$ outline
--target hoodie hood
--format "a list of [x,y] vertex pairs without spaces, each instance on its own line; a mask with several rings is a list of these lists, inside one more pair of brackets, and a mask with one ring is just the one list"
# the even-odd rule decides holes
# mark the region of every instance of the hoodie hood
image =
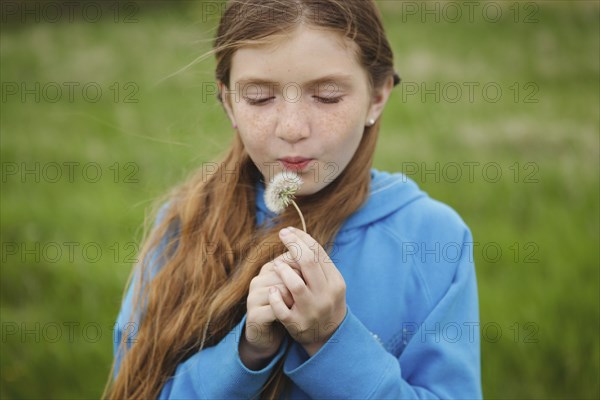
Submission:
[[[341,232],[359,228],[386,217],[412,202],[427,195],[420,190],[415,182],[402,173],[392,173],[381,171],[374,168],[371,171],[371,177],[370,194],[365,204],[349,217],[339,230]],[[256,199],[257,215],[258,223],[261,224],[265,219],[269,220],[276,215],[265,206],[264,195],[265,187],[264,183],[259,181],[257,184]]]

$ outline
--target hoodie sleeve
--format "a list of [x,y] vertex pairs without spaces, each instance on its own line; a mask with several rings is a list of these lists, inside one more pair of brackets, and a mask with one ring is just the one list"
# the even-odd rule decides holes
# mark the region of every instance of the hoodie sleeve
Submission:
[[[238,350],[239,341],[243,332],[246,319],[245,314],[241,321],[218,343],[214,346],[206,348],[192,356],[177,366],[175,373],[167,381],[163,387],[159,399],[215,398],[250,398],[256,396],[271,374],[274,368],[284,355],[288,343],[286,339],[268,365],[260,370],[250,370],[241,361]],[[132,281],[122,304],[114,331],[114,352],[115,362],[114,377],[118,375],[121,361],[127,352],[135,342],[140,319],[138,311],[134,315],[132,309],[135,286],[139,281],[139,270],[136,270],[136,275]],[[160,268],[157,255],[164,251],[165,244],[164,240],[151,257],[151,271]],[[163,213],[160,212],[156,224],[160,222]],[[118,347],[122,341],[124,346]]]
[[421,324],[415,324],[412,336],[400,356],[396,357],[385,349],[349,308],[345,318],[329,341],[315,354],[309,358],[301,346],[293,342],[284,365],[284,373],[311,398],[344,399],[352,398],[371,399],[433,399],[444,398],[481,399],[480,357],[478,302],[470,233],[467,229],[463,237],[462,252],[459,261],[454,263],[454,275],[449,286]]
[[158,399],[247,399],[257,397],[261,389],[268,379],[274,368],[283,356],[287,345],[287,341],[282,344],[278,352],[266,367],[257,371],[248,369],[241,361],[238,351],[238,346],[246,319],[245,315],[241,322],[224,338],[217,345],[207,348],[191,357],[177,367],[174,375],[166,383]]

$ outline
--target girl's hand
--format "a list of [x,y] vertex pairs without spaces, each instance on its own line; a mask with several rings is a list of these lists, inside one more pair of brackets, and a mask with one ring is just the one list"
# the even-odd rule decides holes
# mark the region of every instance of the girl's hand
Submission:
[[[294,302],[291,307],[279,290],[270,292],[269,301],[273,314],[285,327],[293,339],[302,345],[310,356],[316,353],[335,331],[346,316],[346,303],[345,296],[346,286],[343,277],[325,251],[310,235],[300,230],[288,227],[280,232],[280,238],[287,248],[293,259],[282,257],[274,260],[275,270],[291,294]],[[294,272],[294,268],[300,269],[302,277]]]
[[[247,313],[244,334],[240,341],[239,350],[241,359],[249,369],[261,369],[278,350],[285,335],[285,329],[277,322],[269,302],[269,289],[274,288],[278,291],[281,301],[289,307],[293,306],[293,299],[280,277],[274,270],[274,264],[272,260],[263,266],[257,276],[251,280],[247,302]],[[289,258],[287,253],[278,257],[278,259]]]

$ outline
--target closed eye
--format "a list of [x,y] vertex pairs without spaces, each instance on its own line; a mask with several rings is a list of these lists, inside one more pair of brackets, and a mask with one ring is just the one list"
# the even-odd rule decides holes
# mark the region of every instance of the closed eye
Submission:
[[275,98],[276,97],[272,97],[261,99],[255,99],[246,97],[244,98],[249,105],[256,105],[258,106],[267,104],[267,103]]
[[342,97],[324,97],[314,96],[315,100],[318,102],[325,104],[335,104],[340,102],[343,100]]

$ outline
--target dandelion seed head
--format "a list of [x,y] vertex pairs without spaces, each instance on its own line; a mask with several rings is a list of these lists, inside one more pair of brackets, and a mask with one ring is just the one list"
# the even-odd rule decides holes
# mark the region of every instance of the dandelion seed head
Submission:
[[275,175],[268,184],[264,195],[265,203],[268,209],[277,214],[281,214],[293,199],[295,194],[303,183],[302,178],[296,173],[288,171],[284,171]]

